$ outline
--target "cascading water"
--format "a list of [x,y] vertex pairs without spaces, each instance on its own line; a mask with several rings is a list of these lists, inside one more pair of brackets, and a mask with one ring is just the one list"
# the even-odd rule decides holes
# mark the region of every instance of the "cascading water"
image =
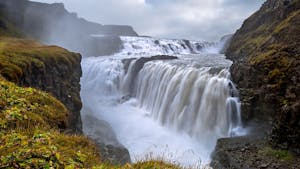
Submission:
[[219,43],[208,42],[198,41],[183,40],[163,39],[156,39],[149,37],[127,37],[123,36],[125,37],[121,37],[122,42],[123,40],[123,45],[124,49],[117,55],[130,56],[153,55],[157,55],[164,54],[168,55],[189,54],[196,54],[206,52],[218,52],[216,47],[218,47]]
[[[210,161],[210,154],[213,150],[218,138],[231,136],[240,134],[241,123],[240,106],[234,86],[230,80],[228,69],[231,64],[223,55],[217,54],[178,55],[178,59],[168,60],[158,60],[146,61],[139,71],[135,68],[141,63],[134,59],[129,59],[130,63],[126,66],[124,63],[124,57],[132,57],[124,54],[129,51],[125,46],[125,50],[113,56],[103,57],[94,57],[84,58],[82,62],[83,73],[81,94],[85,108],[90,110],[89,115],[99,119],[107,121],[111,126],[119,140],[129,151],[133,161],[149,157],[154,158],[162,157],[166,160],[177,162],[185,166],[197,166],[199,163],[206,164]],[[141,39],[138,38],[136,43],[140,43]],[[153,53],[157,54],[159,50],[158,49]],[[130,39],[131,44],[135,41]],[[127,39],[125,45],[129,44]],[[179,41],[171,42],[175,44]],[[86,120],[82,123],[88,123]]]

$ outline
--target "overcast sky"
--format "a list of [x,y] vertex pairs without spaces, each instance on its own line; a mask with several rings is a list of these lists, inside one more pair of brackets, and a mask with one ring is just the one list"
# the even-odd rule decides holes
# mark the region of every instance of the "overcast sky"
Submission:
[[63,2],[68,11],[77,13],[79,17],[85,18],[85,19],[103,24],[108,24],[131,25],[136,30],[139,35],[145,35],[157,37],[172,38],[178,38],[204,40],[212,41],[217,40],[223,35],[233,33],[241,26],[242,22],[259,8],[265,0],[33,0],[35,1],[51,3],[56,2]]

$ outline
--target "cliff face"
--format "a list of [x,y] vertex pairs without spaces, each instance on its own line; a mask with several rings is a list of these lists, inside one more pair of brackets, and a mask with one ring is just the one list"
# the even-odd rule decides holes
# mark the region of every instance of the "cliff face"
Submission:
[[283,148],[289,148],[295,152],[300,153],[300,86],[300,0],[267,0],[260,9],[245,21],[242,26],[234,35],[226,53],[227,58],[233,60],[233,64],[231,68],[231,72],[233,80],[238,86],[241,92],[242,105],[243,111],[243,119],[247,121],[253,119],[260,120],[265,123],[272,122],[273,129],[272,132],[272,143],[279,145]]
[[8,37],[0,37],[1,46],[0,49],[0,74],[8,80],[16,83],[21,86],[30,86],[51,93],[63,103],[64,103],[70,112],[68,123],[68,128],[75,132],[81,132],[81,126],[80,111],[82,106],[79,94],[80,92],[80,85],[81,69],[80,65],[81,57],[79,54],[73,53],[61,48],[53,46],[43,46],[43,45],[33,41]]
[[[102,25],[95,23],[93,23],[77,17],[76,13],[70,13],[64,8],[63,4],[57,3],[51,4],[47,4],[35,2],[31,2],[27,0],[1,0],[0,3],[10,21],[26,35],[31,38],[33,38],[47,44],[53,44],[61,46],[73,51],[76,51],[88,56],[92,55],[96,56],[101,55],[107,55],[118,51],[122,46],[119,36],[137,36],[137,33],[129,26]],[[91,35],[96,35],[102,35],[97,37],[92,37]]]
[[[34,41],[16,37],[24,37],[20,32],[8,18],[3,15],[2,7],[0,10],[0,97],[0,168],[90,168],[96,165],[101,165],[100,157],[96,145],[87,138],[79,135],[67,135],[63,133],[70,130],[73,132],[81,132],[81,123],[80,116],[81,102],[79,96],[80,87],[79,84],[79,79],[81,75],[80,60],[80,55],[55,46],[46,46]],[[31,86],[36,88],[30,88],[26,86]],[[44,90],[43,92],[35,87]],[[67,105],[62,104],[59,100]]]

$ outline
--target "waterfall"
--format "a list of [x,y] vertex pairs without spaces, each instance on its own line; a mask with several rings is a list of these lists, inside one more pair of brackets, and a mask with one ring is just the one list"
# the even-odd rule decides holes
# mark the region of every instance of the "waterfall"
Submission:
[[197,54],[205,52],[211,53],[211,52],[215,53],[218,52],[219,48],[219,43],[214,42],[196,41],[188,40],[166,39],[157,39],[149,37],[130,37],[122,36],[121,39],[123,43],[123,48],[124,48],[119,54],[119,55],[128,56],[136,56],[140,57],[143,56],[147,56],[163,54],[167,55],[190,54]]
[[[203,136],[203,133],[214,131],[218,136],[223,137],[231,135],[233,128],[240,125],[239,104],[237,98],[231,96],[232,90],[237,90],[229,87],[233,84],[229,79],[229,73],[227,69],[223,69],[216,73],[211,73],[212,68],[206,67],[200,69],[192,67],[174,65],[160,61],[146,63],[143,68],[139,73],[135,88],[136,88],[136,94],[131,94],[137,97],[139,107],[144,109],[149,112],[152,117],[163,125],[174,127],[178,130],[187,131],[192,137]],[[129,70],[127,74],[131,74]]]
[[[240,106],[238,92],[230,79],[229,68],[232,62],[226,59],[224,55],[202,52],[206,51],[216,51],[211,44],[202,43],[202,47],[197,47],[196,42],[180,40],[158,40],[142,37],[123,37],[125,50],[112,56],[83,58],[82,63],[83,75],[81,81],[82,88],[81,95],[83,102],[83,110],[90,110],[82,112],[82,116],[89,116],[83,120],[93,118],[106,121],[110,126],[108,131],[101,130],[101,134],[114,131],[118,141],[128,149],[133,161],[149,158],[161,158],[187,166],[196,166],[210,163],[210,155],[214,148],[218,138],[235,136],[243,134]],[[174,52],[190,54],[178,54],[174,57],[163,56],[155,57],[148,57],[157,54]],[[95,127],[86,128],[86,133],[97,133],[89,130],[95,129]],[[85,120],[82,124],[88,126],[89,121]],[[106,142],[116,142],[116,140],[106,140]],[[199,54],[191,54],[191,53],[198,50]],[[162,48],[166,44],[169,48]],[[128,55],[128,51],[133,52]]]

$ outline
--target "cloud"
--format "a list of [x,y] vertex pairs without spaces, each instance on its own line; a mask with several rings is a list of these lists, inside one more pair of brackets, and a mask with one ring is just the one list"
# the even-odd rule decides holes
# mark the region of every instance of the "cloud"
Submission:
[[141,35],[146,35],[158,37],[194,39],[207,40],[217,40],[223,35],[233,33],[240,27],[244,19],[251,15],[254,11],[258,10],[261,5],[265,0],[253,0],[249,1],[241,0],[162,0],[81,0],[34,0],[37,1],[50,3],[55,2],[63,2],[69,11],[78,13],[79,16],[98,23],[107,24],[112,24],[131,25]]

